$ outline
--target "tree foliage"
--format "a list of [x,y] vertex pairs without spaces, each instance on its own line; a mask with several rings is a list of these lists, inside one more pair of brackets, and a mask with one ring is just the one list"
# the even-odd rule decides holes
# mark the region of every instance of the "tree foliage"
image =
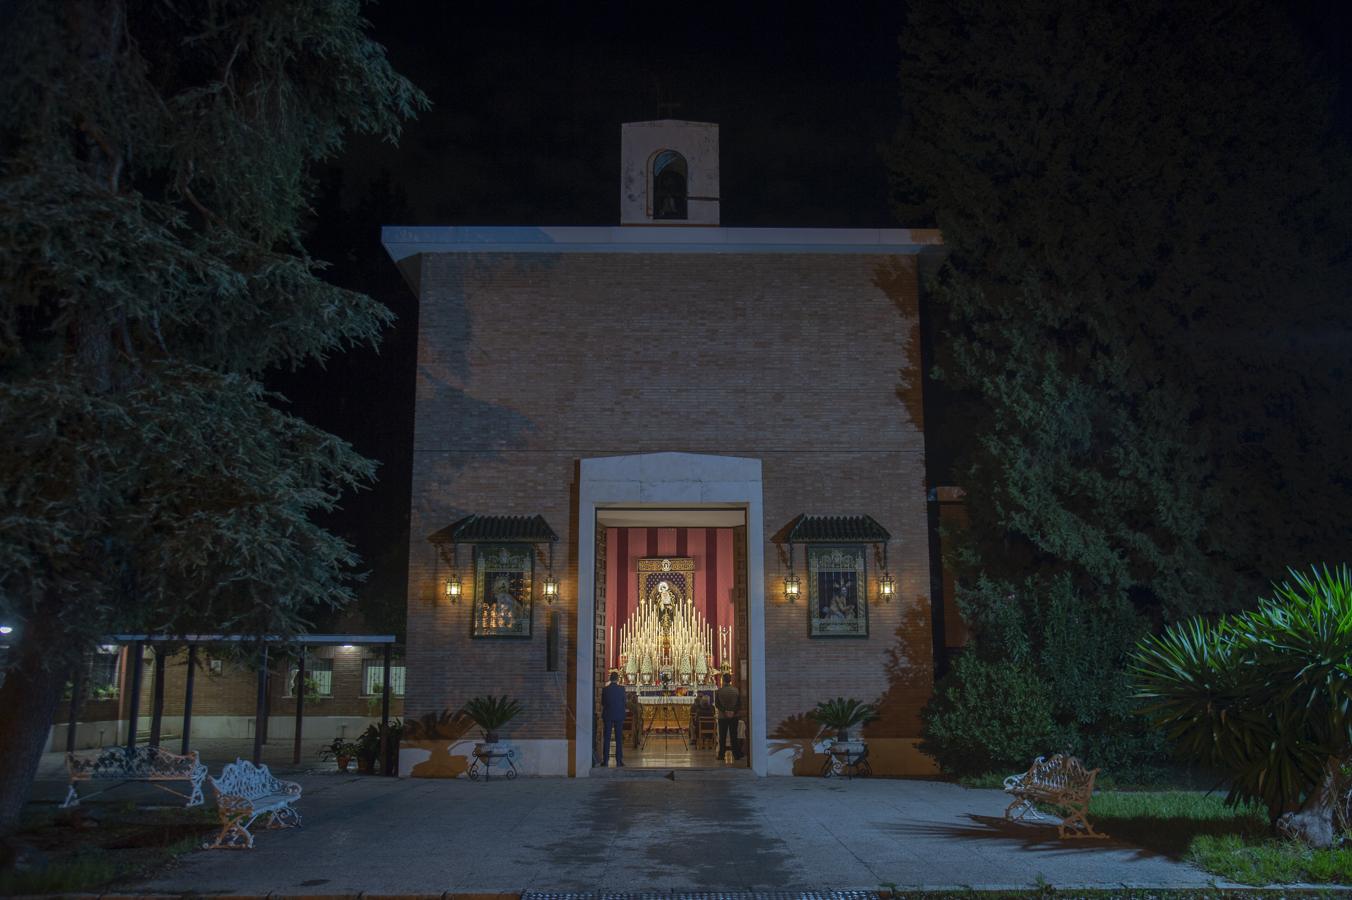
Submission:
[[289,416],[257,380],[268,367],[296,365],[358,342],[374,343],[389,314],[367,298],[324,283],[298,240],[311,163],[334,154],[349,131],[395,134],[422,97],[393,71],[364,32],[355,2],[32,4],[23,4],[7,33],[0,91],[7,99],[0,192],[0,413],[7,424],[0,450],[4,503],[0,527],[0,603],[22,622],[48,608],[84,635],[129,628],[295,629],[306,606],[345,597],[339,570],[351,561],[347,548],[308,524],[308,512],[335,504],[341,491],[370,479],[374,468],[339,440]]
[[[320,359],[353,344],[373,344],[390,314],[369,298],[325,283],[299,240],[314,163],[334,155],[348,133],[370,133],[392,138],[426,98],[393,70],[367,33],[356,0],[128,0],[52,3],[29,0],[6,8],[0,63],[0,422],[0,614],[23,631],[15,683],[52,693],[39,668],[62,673],[98,635],[119,631],[291,633],[304,628],[308,610],[348,599],[352,551],[309,519],[373,477],[374,467],[345,442],[287,413],[283,398],[263,391],[263,372]],[[0,821],[16,811],[5,788]]]
[[1352,761],[1352,571],[1345,566],[1290,573],[1290,580],[1274,587],[1274,595],[1253,610],[1212,620],[1188,619],[1142,641],[1134,656],[1133,672],[1149,718],[1171,738],[1180,753],[1231,777],[1230,802],[1250,798],[1264,803],[1274,819],[1319,796],[1317,789],[1338,765]]
[[1078,0],[1018,5],[923,0],[910,6],[900,77],[906,116],[891,156],[898,212],[905,222],[933,221],[941,228],[950,256],[928,289],[937,323],[935,377],[964,400],[966,451],[958,467],[971,521],[958,562],[963,612],[973,625],[973,652],[995,658],[1023,646],[1028,668],[1053,687],[1055,723],[1090,742],[1116,732],[1148,753],[1150,736],[1132,732],[1123,673],[1127,652],[1145,629],[1182,615],[1233,608],[1291,559],[1332,556],[1348,536],[1349,446],[1340,433],[1348,370],[1330,335],[1345,333],[1349,170],[1346,149],[1327,133],[1329,92],[1315,77],[1280,9],[1248,0],[1100,4]]

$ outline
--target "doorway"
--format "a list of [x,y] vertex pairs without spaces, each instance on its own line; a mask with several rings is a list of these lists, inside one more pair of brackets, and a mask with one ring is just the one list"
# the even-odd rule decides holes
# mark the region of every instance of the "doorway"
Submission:
[[[603,703],[624,699],[624,717],[620,730],[623,760],[628,768],[704,768],[749,765],[748,669],[746,582],[746,508],[713,507],[668,509],[613,507],[597,509],[596,550],[596,641],[595,679],[598,686],[594,728],[597,765],[616,754],[614,738],[606,753]],[[616,687],[607,701],[600,694],[613,679]],[[736,715],[720,715],[718,706],[736,708]]]
[[[726,663],[741,697],[740,717],[745,724],[743,765],[764,776],[767,762],[765,739],[764,543],[761,464],[757,459],[678,453],[655,453],[580,460],[578,482],[578,547],[578,603],[573,773],[585,777],[601,759],[601,693],[628,637],[639,633],[640,624],[629,621],[645,598],[662,605],[663,595],[655,582],[638,582],[638,559],[660,567],[663,561],[693,560],[694,529],[701,529],[705,555],[711,538],[720,552],[730,547],[718,529],[730,530],[733,564],[728,575],[708,567],[688,569],[695,607],[700,597],[713,598],[716,591],[727,590],[731,606],[702,610],[706,627],[714,614],[722,627],[731,627],[726,652],[714,652],[716,670]],[[640,650],[633,669],[633,694],[655,698],[635,705],[656,707],[649,717],[635,712],[630,727],[630,742],[647,743],[633,759],[673,768],[678,758],[699,764],[700,726],[674,707],[700,703],[698,662],[689,656],[690,683],[681,694],[682,664],[675,655],[648,664],[648,682],[644,684],[641,642],[631,644]],[[625,543],[633,536],[641,552],[624,551],[625,604],[622,615],[617,596],[607,617],[607,584],[620,576],[619,529],[625,529]],[[648,555],[648,529],[655,530],[656,554]],[[686,529],[686,556],[678,556],[681,529]],[[676,584],[668,583],[671,606],[677,602]],[[706,661],[705,695],[713,693]],[[663,556],[664,541],[670,542],[671,556]],[[661,679],[664,666],[671,677],[665,686]],[[692,737],[695,745],[687,759],[684,755]],[[626,652],[624,672],[629,675],[630,661]],[[664,699],[691,696],[689,702]],[[699,617],[695,615],[693,630],[698,633]]]

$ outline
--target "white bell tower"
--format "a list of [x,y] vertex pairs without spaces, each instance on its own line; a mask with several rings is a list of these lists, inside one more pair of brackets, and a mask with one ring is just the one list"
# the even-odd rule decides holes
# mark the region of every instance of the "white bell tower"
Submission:
[[666,119],[622,124],[621,129],[621,225],[719,225],[719,141],[717,124]]

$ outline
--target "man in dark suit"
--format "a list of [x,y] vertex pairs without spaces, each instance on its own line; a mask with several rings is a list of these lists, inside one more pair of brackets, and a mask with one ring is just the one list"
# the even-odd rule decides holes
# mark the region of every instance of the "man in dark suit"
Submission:
[[718,715],[718,760],[723,761],[728,750],[732,750],[734,761],[740,761],[742,754],[741,746],[737,739],[738,712],[740,704],[740,693],[733,683],[731,673],[722,675],[722,685],[715,694],[715,705]]
[[602,767],[608,766],[611,735],[614,731],[616,765],[623,767],[622,752],[623,724],[627,714],[626,691],[618,682],[618,672],[612,671],[609,676],[609,684],[602,690],[603,748]]

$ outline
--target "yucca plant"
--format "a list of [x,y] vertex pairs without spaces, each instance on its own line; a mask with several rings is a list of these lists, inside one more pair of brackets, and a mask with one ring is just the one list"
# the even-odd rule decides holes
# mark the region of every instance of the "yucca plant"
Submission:
[[842,741],[849,740],[848,730],[856,725],[861,725],[880,718],[874,706],[857,700],[841,697],[821,702],[808,714],[825,728],[837,730],[838,739]]
[[498,739],[497,731],[522,712],[523,708],[521,703],[504,695],[500,697],[489,695],[474,698],[466,703],[462,711],[482,729],[485,742],[494,744]]
[[1289,581],[1275,586],[1273,597],[1260,601],[1258,609],[1211,622],[1193,618],[1139,643],[1131,667],[1140,698],[1148,702],[1142,712],[1166,732],[1180,754],[1227,773],[1232,780],[1228,801],[1259,799],[1283,832],[1315,846],[1329,846],[1335,838],[1335,818],[1344,821],[1347,788],[1341,775],[1352,753],[1352,574],[1346,566],[1321,567],[1304,574],[1291,569]]

